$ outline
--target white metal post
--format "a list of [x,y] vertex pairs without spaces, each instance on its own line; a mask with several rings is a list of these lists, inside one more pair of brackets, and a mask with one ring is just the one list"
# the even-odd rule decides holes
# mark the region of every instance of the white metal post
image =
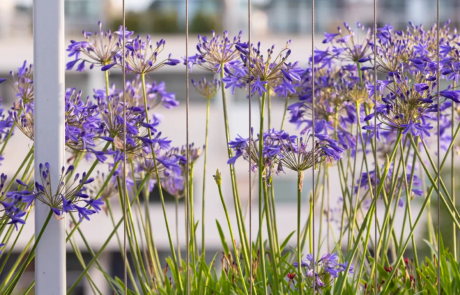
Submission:
[[[61,168],[64,164],[65,150],[65,127],[64,123],[65,77],[64,10],[64,0],[34,0],[34,90],[35,94],[34,103],[35,111],[34,115],[35,149],[35,180],[40,179],[39,172],[39,163],[50,163],[52,191],[56,192],[56,185],[59,181]],[[35,260],[35,295],[62,295],[66,293],[66,248],[65,237],[66,220],[51,219],[36,249]],[[35,232],[37,237],[50,211],[49,207],[37,201],[35,205]]]

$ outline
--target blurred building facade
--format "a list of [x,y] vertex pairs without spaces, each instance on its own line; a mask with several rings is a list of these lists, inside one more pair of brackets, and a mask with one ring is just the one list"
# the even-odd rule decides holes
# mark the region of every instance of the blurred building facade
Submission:
[[[311,30],[311,0],[253,0],[253,34],[308,34]],[[191,28],[191,32],[209,32],[212,26],[217,31],[225,29],[233,33],[247,29],[247,0],[189,0],[189,16]],[[84,29],[93,30],[97,28],[97,21],[109,24],[117,28],[121,18],[121,2],[117,0],[65,0],[66,31],[70,33],[77,33]],[[127,11],[137,18],[127,19],[128,23],[137,23],[137,31],[163,33],[182,33],[185,29],[185,2],[181,0],[152,0],[144,10],[134,12]],[[373,20],[373,0],[324,0],[316,2],[315,25],[317,32],[332,31],[344,21],[352,25],[359,21],[365,25],[372,26]],[[378,21],[379,25],[390,23],[397,28],[404,28],[409,20],[416,24],[432,25],[436,19],[435,10],[437,2],[429,0],[379,0],[377,4]],[[32,8],[14,0],[1,0],[0,5],[0,37],[32,35]],[[441,19],[450,19],[454,25],[460,24],[460,2],[456,0],[441,0]],[[198,25],[194,28],[194,19]]]

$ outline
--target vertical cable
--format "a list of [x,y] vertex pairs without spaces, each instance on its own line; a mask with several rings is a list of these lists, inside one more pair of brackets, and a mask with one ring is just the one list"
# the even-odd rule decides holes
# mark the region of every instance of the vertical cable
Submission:
[[[378,248],[377,243],[378,229],[377,220],[378,216],[377,212],[378,190],[377,186],[378,182],[377,175],[378,164],[377,153],[377,117],[375,113],[374,116],[374,175],[375,179],[374,188],[375,192],[374,193],[374,241],[374,284],[375,286],[374,291],[375,295],[377,295],[377,281],[378,283],[377,274]],[[374,17],[374,26],[373,33],[374,47],[373,45],[374,53],[374,61],[373,59],[374,66],[374,114],[376,111],[377,105],[378,90],[377,71],[376,57],[377,55],[377,41],[376,37],[377,25],[377,0],[374,0],[374,5],[373,9]],[[359,110],[356,111],[359,112]]]
[[[251,0],[248,0],[248,46],[249,50],[248,69],[249,76],[248,79],[248,115],[249,125],[248,123],[249,139],[248,154],[251,155],[252,139],[252,134],[251,130],[252,126],[251,101],[251,77],[250,73],[251,55],[251,4]],[[249,275],[249,283],[250,295],[252,295],[252,275],[253,271],[252,250],[252,189],[251,185],[252,181],[252,160],[250,155],[248,158],[249,164],[249,168],[248,172],[249,178],[249,236],[249,268],[250,266]]]
[[123,43],[122,46],[122,53],[123,57],[122,60],[123,82],[123,145],[124,149],[123,158],[123,174],[122,178],[123,184],[123,196],[124,194],[123,203],[123,207],[124,211],[123,214],[124,220],[124,224],[123,239],[124,237],[123,245],[124,267],[124,294],[127,295],[127,265],[128,263],[127,252],[127,200],[128,196],[126,192],[126,149],[127,145],[126,136],[127,129],[126,116],[126,88],[125,90],[126,79],[125,46],[125,37],[126,21],[125,4],[125,0],[122,0],[122,27],[123,25],[122,32]]
[[313,294],[317,293],[316,292],[316,270],[315,247],[315,199],[316,195],[315,186],[315,162],[316,158],[315,151],[315,93],[315,66],[314,49],[315,27],[315,2],[316,1],[312,0],[312,10],[311,14],[312,20],[312,26],[311,30],[312,38],[312,91],[312,145],[313,160],[312,179],[312,215],[311,219],[312,223],[312,247],[313,269]]
[[189,173],[189,70],[188,63],[189,59],[188,48],[189,26],[188,8],[188,0],[185,0],[186,10],[186,37],[185,41],[186,51],[186,111],[186,188],[187,186],[186,193],[186,242],[187,240],[186,249],[186,265],[187,269],[186,278],[186,287],[187,291],[186,294],[189,295],[190,293],[190,269],[189,265],[190,259],[190,199]]
[[440,49],[439,45],[440,39],[440,15],[439,17],[440,5],[439,0],[437,0],[437,36],[436,48],[437,52],[437,75],[436,79],[437,97],[437,175],[437,192],[438,196],[437,205],[437,233],[438,237],[437,242],[438,254],[437,273],[438,295],[442,294],[441,293],[440,274],[440,92]]

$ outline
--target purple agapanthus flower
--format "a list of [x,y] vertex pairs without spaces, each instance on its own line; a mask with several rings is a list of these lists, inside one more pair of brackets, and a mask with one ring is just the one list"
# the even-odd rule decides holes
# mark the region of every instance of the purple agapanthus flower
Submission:
[[[339,263],[339,258],[337,253],[333,253],[331,254],[326,254],[316,261],[314,261],[313,257],[310,253],[306,256],[306,260],[301,261],[301,267],[305,269],[304,278],[309,288],[313,287],[314,282],[316,290],[320,290],[326,287],[331,286],[338,277],[340,273],[345,272],[348,267],[348,263]],[[351,264],[348,273],[353,273],[353,267]],[[293,266],[296,268],[298,267],[298,262],[294,262]]]

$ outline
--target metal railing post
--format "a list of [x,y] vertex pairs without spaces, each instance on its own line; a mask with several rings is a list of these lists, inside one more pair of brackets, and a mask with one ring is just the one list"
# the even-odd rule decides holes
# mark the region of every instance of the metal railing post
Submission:
[[[61,168],[64,164],[65,152],[65,125],[64,121],[65,87],[65,58],[64,35],[64,0],[34,0],[33,24],[34,30],[34,88],[35,96],[34,100],[35,164],[35,179],[40,180],[39,164],[48,162],[50,166],[52,191],[55,192],[59,179]],[[52,217],[36,249],[35,260],[35,277],[36,281],[35,294],[40,295],[62,295],[66,293],[66,245],[65,240],[66,218],[59,220]],[[35,232],[37,237],[50,211],[49,207],[37,201],[35,205]]]

